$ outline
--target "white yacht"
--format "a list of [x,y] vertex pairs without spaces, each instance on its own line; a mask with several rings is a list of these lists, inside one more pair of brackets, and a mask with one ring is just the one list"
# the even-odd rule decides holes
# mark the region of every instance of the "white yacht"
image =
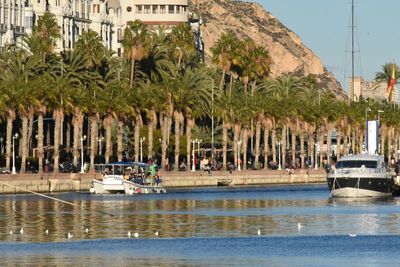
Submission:
[[354,197],[383,197],[392,195],[393,187],[393,180],[388,169],[387,168],[383,156],[378,155],[358,154],[354,155],[345,156],[339,159],[335,167],[332,167],[327,177],[328,186],[332,197],[345,197],[349,198]]

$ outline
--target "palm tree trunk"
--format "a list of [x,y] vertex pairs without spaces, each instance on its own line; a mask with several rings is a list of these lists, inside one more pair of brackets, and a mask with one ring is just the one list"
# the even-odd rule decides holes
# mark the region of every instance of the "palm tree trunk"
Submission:
[[272,135],[271,139],[272,145],[271,143],[272,153],[272,159],[275,165],[276,163],[277,165],[277,157],[276,144],[277,146],[276,141],[277,141],[276,134],[276,130],[274,127],[272,130]]
[[150,158],[154,158],[154,151],[153,146],[154,142],[153,140],[154,134],[154,130],[157,126],[157,114],[154,108],[155,107],[153,107],[150,112],[150,119],[148,125],[148,157]]
[[351,145],[353,153],[356,153],[356,133],[354,130],[352,133],[352,140],[351,144],[352,143]]
[[258,170],[259,168],[259,160],[260,152],[261,134],[261,122],[258,120],[257,119],[256,126],[255,143],[255,149],[254,147],[255,157],[254,165]]
[[341,155],[341,134],[340,129],[337,133],[337,138],[336,153],[337,161],[340,157]]
[[222,126],[222,130],[223,130],[222,134],[222,138],[223,160],[223,170],[227,170],[227,149],[228,133],[228,129],[229,125],[223,119]]
[[113,119],[111,115],[112,114],[107,114],[103,121],[103,126],[105,129],[105,162],[106,164],[109,163],[110,157],[111,156],[113,152],[112,151],[113,146],[112,141],[112,127]]
[[165,115],[161,115],[161,117],[163,120],[162,127],[161,125],[162,135],[162,151],[161,160],[162,170],[164,171],[166,170],[167,162],[167,145],[168,131],[168,127],[169,121],[168,123],[169,118],[164,114]]
[[44,155],[43,144],[44,138],[43,119],[43,112],[39,111],[38,116],[38,133],[37,148],[38,166],[38,173],[41,174],[43,173],[43,161]]
[[28,144],[28,155],[32,154],[30,153],[32,149],[32,142],[33,128],[34,116],[34,112],[31,108],[28,114],[29,123],[28,126],[28,132],[27,136]]
[[60,146],[60,142],[61,122],[61,116],[62,111],[59,109],[55,109],[53,113],[53,118],[55,122],[54,135],[54,152],[53,156],[54,160],[54,167],[53,171],[54,173],[58,173],[59,171],[59,161],[60,149],[59,151]]
[[391,127],[388,127],[388,132],[387,137],[388,135],[387,150],[387,154],[388,164],[392,163],[391,162],[391,154],[392,154],[391,152],[392,140]]
[[281,138],[282,142],[282,151],[281,156],[282,154],[282,161],[281,159],[282,164],[282,168],[285,169],[286,167],[286,149],[287,141],[286,143],[287,128],[288,127],[284,126],[282,128]]
[[132,57],[131,63],[130,74],[130,87],[134,86],[133,85],[134,75],[135,61]]
[[399,138],[395,138],[399,136],[398,135],[397,132],[394,136],[395,140],[394,141],[394,152],[395,150],[394,157],[396,164],[398,160],[398,152],[397,154],[398,149],[398,145],[399,141],[398,143]]
[[385,134],[384,127],[386,127],[382,124],[380,131],[381,132],[380,137],[381,137],[380,144],[380,151],[379,151],[381,155],[384,155],[385,139]]
[[303,130],[301,133],[300,131],[300,149],[301,165],[301,169],[304,169],[305,167],[305,157],[304,144],[305,138]]
[[80,151],[80,139],[83,135],[83,115],[80,109],[76,108],[72,119],[73,129],[73,164],[76,168],[78,165],[78,159],[80,156],[79,149]]
[[64,142],[64,126],[63,128],[64,124],[64,114],[62,111],[60,114],[60,119],[59,117],[60,123],[60,141],[59,143],[61,147],[63,146]]
[[249,135],[249,131],[246,126],[243,130],[242,150],[243,156],[243,170],[247,170],[247,152]]
[[175,133],[174,131],[175,146],[174,155],[175,155],[174,164],[174,171],[178,171],[179,169],[179,163],[180,145],[180,118],[179,113],[180,112],[176,111],[174,113]]
[[235,124],[234,127],[234,159],[236,168],[238,168],[239,165],[238,158],[241,155],[238,155],[238,143],[240,135],[241,129],[241,128],[240,124]]
[[344,135],[343,144],[344,152],[343,150],[343,155],[347,156],[348,154],[348,144],[349,136],[347,132]]
[[291,143],[292,165],[295,169],[296,168],[295,164],[296,160],[296,138],[297,132],[294,126],[293,128],[292,126],[291,131]]
[[269,151],[269,130],[265,124],[264,129],[264,169],[267,170],[268,170],[268,165]]
[[91,135],[90,142],[90,171],[94,170],[95,157],[96,153],[96,147],[97,139],[96,141],[97,136],[98,120],[98,113],[92,113],[90,117],[90,137]]
[[11,157],[12,140],[13,136],[12,137],[13,122],[15,119],[15,112],[12,110],[8,110],[7,113],[7,119],[6,117],[7,123],[7,127],[6,132],[7,130],[6,141],[6,169],[11,171],[10,167]]
[[319,154],[320,152],[319,159],[319,167],[322,167],[320,166],[324,167],[324,166],[322,166],[324,153],[323,153],[324,137],[324,129],[320,128],[319,146]]
[[187,144],[186,148],[187,156],[186,166],[187,166],[186,170],[189,171],[190,171],[191,160],[195,160],[193,159],[195,158],[191,159],[192,152],[191,154],[192,130],[195,123],[191,113],[188,113],[187,115],[186,134]]
[[68,118],[66,125],[66,147],[69,148],[70,148],[71,144],[71,119],[69,115]]
[[363,133],[361,132],[359,132],[359,153],[362,153],[363,151],[362,147],[363,149],[363,139],[364,141],[363,137]]
[[223,88],[225,78],[226,72],[224,69],[222,75],[220,82],[219,89],[221,93]]
[[124,149],[123,144],[123,122],[119,120],[118,122],[117,137],[117,153],[118,161],[122,161],[123,159],[123,153]]
[[317,160],[317,157],[313,156],[315,155],[315,142],[312,131],[311,133],[310,131],[308,134],[308,142],[309,154],[311,161],[311,162],[315,167],[315,160]]
[[28,118],[26,115],[22,115],[21,117],[22,123],[22,133],[21,146],[22,150],[21,157],[21,162],[20,173],[22,174],[26,172],[26,160],[28,149],[27,134],[28,136]]
[[134,141],[134,158],[137,163],[139,161],[140,145],[140,132],[142,125],[142,118],[140,114],[140,112],[138,112],[135,118],[135,122]]
[[328,124],[327,133],[327,163],[330,164],[331,162],[331,144],[332,142],[331,143],[332,138],[331,140],[332,134],[332,128],[331,124]]

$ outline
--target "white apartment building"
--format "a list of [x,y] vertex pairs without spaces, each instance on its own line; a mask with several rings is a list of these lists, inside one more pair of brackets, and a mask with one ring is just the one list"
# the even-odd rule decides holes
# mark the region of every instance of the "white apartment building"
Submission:
[[178,24],[189,20],[188,5],[188,0],[127,0],[125,1],[113,0],[104,1],[100,0],[0,0],[0,48],[9,43],[20,43],[22,35],[31,33],[33,26],[39,17],[46,11],[54,14],[60,27],[61,37],[57,44],[57,48],[59,51],[71,49],[81,33],[89,29],[96,31],[103,40],[104,45],[121,55],[122,51],[122,46],[121,42],[124,30],[128,22],[138,19],[142,21],[150,27],[155,29],[159,25],[164,25],[167,30]]

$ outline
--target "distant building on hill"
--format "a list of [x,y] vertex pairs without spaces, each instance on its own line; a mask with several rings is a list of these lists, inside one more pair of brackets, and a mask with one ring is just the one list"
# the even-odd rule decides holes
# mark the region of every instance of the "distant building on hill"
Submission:
[[176,24],[189,22],[188,0],[125,0],[123,1],[117,0],[10,0],[2,0],[0,3],[0,48],[4,47],[6,43],[21,43],[23,34],[30,34],[38,18],[47,11],[54,14],[60,28],[61,37],[57,43],[57,50],[62,51],[72,49],[74,43],[84,31],[91,29],[97,32],[103,41],[105,46],[115,51],[120,55],[122,54],[122,45],[123,33],[125,28],[129,21],[133,21],[139,19],[152,29],[156,29],[160,25],[165,26],[166,31],[170,31]]
[[[366,81],[361,77],[355,77],[354,82],[354,88],[353,83],[350,78],[350,99],[355,102],[359,101],[361,96],[365,99],[369,98],[374,100],[379,101],[387,100],[388,96],[386,91],[387,83],[383,81],[379,82],[375,81]],[[399,91],[396,86],[392,92],[392,103],[399,103]]]

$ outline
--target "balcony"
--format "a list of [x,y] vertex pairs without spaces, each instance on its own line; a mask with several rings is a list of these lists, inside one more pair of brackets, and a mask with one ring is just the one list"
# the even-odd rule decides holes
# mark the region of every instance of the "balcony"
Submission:
[[22,26],[15,26],[14,28],[15,34],[21,35],[25,33],[25,28]]

